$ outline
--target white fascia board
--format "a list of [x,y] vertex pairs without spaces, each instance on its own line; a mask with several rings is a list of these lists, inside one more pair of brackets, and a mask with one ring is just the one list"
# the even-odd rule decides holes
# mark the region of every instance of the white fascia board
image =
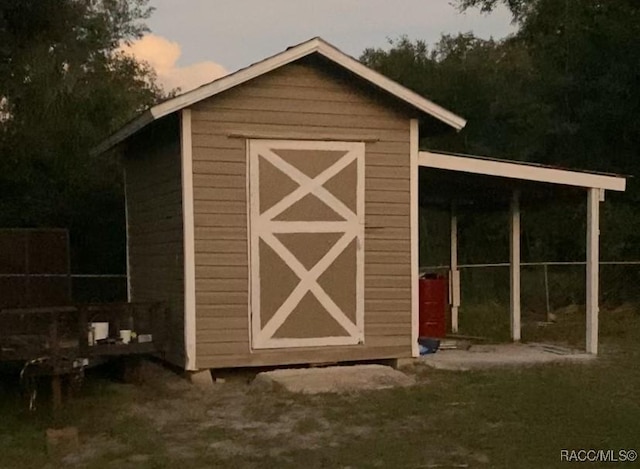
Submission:
[[306,42],[290,48],[283,52],[203,86],[156,105],[122,128],[94,149],[91,154],[99,154],[115,146],[148,124],[158,119],[208,98],[316,52],[418,109],[436,118],[458,130],[462,129],[466,124],[465,120],[362,64],[319,38],[315,38]]
[[318,47],[319,41],[315,39],[289,49],[279,54],[264,60],[246,68],[191,91],[153,107],[151,111],[155,119],[158,119],[176,111],[243,83],[299,59],[316,51]]
[[588,188],[597,188],[606,190],[625,191],[626,181],[625,177],[602,175],[559,169],[533,166],[511,162],[496,161],[441,154],[422,151],[419,155],[418,162],[419,166],[447,170],[515,179]]
[[466,120],[427,99],[379,73],[333,47],[321,40],[318,52],[326,57],[357,75],[372,83],[395,96],[456,129],[460,130],[466,126]]
[[375,85],[428,114],[429,114],[460,131],[466,125],[466,121],[460,117],[362,64],[319,38],[315,38],[233,74],[206,85],[154,107],[151,111],[155,119],[159,118],[257,77],[316,52]]
[[289,49],[284,52],[210,83],[163,102],[149,109],[139,116],[92,150],[92,154],[99,154],[108,150],[126,139],[148,124],[165,116],[238,85],[296,60],[316,51],[319,43],[317,38]]

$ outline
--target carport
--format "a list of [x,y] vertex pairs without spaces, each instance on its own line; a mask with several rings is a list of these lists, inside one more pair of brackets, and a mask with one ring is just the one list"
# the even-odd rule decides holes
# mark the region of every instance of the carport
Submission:
[[[456,206],[463,205],[484,208],[510,210],[510,328],[512,341],[517,342],[521,337],[520,258],[520,211],[521,201],[525,200],[529,203],[551,204],[563,199],[579,200],[587,197],[586,262],[586,352],[594,355],[598,353],[599,243],[599,203],[605,201],[605,191],[625,191],[626,179],[619,175],[570,170],[537,164],[502,160],[468,155],[426,151],[418,151],[420,201],[449,209],[451,214],[450,277],[451,299],[451,331],[458,332],[458,309],[460,305],[460,274],[458,268],[458,251]],[[418,243],[416,231],[414,243]]]

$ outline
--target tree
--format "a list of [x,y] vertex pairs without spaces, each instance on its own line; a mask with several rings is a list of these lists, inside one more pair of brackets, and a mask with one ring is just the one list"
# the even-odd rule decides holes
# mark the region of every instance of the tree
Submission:
[[488,12],[501,3],[509,7],[520,27],[516,35],[528,52],[537,76],[536,85],[530,89],[536,100],[550,109],[547,134],[537,152],[538,156],[555,162],[601,170],[634,173],[640,170],[640,163],[636,156],[640,147],[640,94],[637,89],[640,54],[640,3],[634,0],[458,0],[459,9],[477,7]]
[[485,13],[490,13],[500,4],[505,5],[511,12],[515,21],[517,22],[527,17],[532,8],[534,7],[537,0],[457,0],[458,8],[462,11],[472,8],[478,8]]
[[529,160],[534,159],[534,149],[548,112],[548,108],[532,97],[529,91],[532,87],[535,73],[528,52],[518,40],[499,41],[476,38],[470,33],[455,36],[445,35],[431,48],[421,41],[411,42],[407,37],[391,42],[391,47],[388,51],[380,49],[366,49],[360,58],[363,62],[406,86],[465,117],[469,123],[459,135],[453,134],[437,140],[432,139],[422,144],[443,150],[490,155],[499,157]]
[[[445,36],[431,50],[418,40],[414,43],[405,38],[392,42],[390,50],[366,50],[362,58],[365,62],[409,87],[467,118],[468,124],[462,132],[445,140],[421,142],[434,148],[516,159],[528,160],[569,167],[633,174],[640,172],[640,93],[636,85],[640,80],[640,3],[635,0],[458,0],[460,9],[478,7],[487,13],[501,3],[510,9],[518,26],[516,33],[500,41],[485,41],[468,34],[453,37]],[[638,234],[640,190],[631,179],[627,193],[621,196],[611,195],[603,213],[603,231],[608,241],[602,245],[602,257],[612,259],[637,259],[640,254],[640,239]],[[538,236],[549,236],[543,250],[537,251],[538,259],[559,259],[585,250],[575,239],[572,226],[581,223],[580,217],[566,217],[559,213],[540,215]]]
[[122,268],[124,256],[124,211],[120,168],[116,158],[89,157],[90,148],[141,110],[162,98],[163,92],[155,83],[155,75],[148,65],[138,62],[118,50],[120,46],[141,36],[147,30],[144,21],[152,13],[145,0],[0,0],[0,191],[0,226],[61,226],[70,228],[73,242],[77,256],[74,260],[76,269],[111,271]]

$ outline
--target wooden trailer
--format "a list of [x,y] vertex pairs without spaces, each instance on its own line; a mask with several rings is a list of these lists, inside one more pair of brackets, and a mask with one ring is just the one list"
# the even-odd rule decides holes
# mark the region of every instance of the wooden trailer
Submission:
[[[62,399],[62,376],[81,376],[86,367],[103,363],[111,358],[138,355],[152,355],[163,357],[165,329],[166,306],[161,303],[113,303],[79,304],[72,302],[69,239],[67,230],[47,228],[34,229],[20,228],[0,229],[0,365],[6,365],[1,371],[21,369],[20,377],[26,392],[31,395],[30,408],[34,405],[37,387],[36,378],[40,376],[52,376],[53,405],[58,408]],[[92,327],[99,324],[104,337],[98,337]],[[121,331],[129,332],[128,340],[119,339]],[[131,332],[136,332],[136,337],[131,338]]]

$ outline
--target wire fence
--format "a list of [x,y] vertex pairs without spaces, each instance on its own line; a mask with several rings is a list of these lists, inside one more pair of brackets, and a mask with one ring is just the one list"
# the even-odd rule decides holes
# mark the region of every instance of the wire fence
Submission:
[[[524,341],[545,342],[559,342],[583,348],[586,327],[585,316],[586,283],[586,262],[526,262],[521,264],[521,285],[522,337]],[[509,263],[493,263],[489,264],[459,264],[460,280],[460,292],[459,333],[500,341],[510,341],[509,313],[510,281]],[[602,312],[600,316],[601,330],[611,334],[622,334],[624,321],[629,314],[637,318],[637,309],[634,305],[640,303],[640,261],[602,261],[600,265],[599,298]],[[425,273],[447,274],[451,267],[443,265],[425,267],[420,270]]]
[[[29,278],[36,279],[70,279],[71,289],[70,295],[73,302],[80,303],[121,302],[127,300],[127,276],[124,274],[69,274],[62,273],[58,274],[28,274]],[[0,279],[24,278],[26,274],[0,274]]]
[[[543,321],[554,310],[572,305],[584,305],[585,299],[586,262],[522,262],[521,267],[521,300],[523,311],[536,315]],[[458,266],[460,273],[461,299],[462,304],[481,304],[486,303],[509,304],[509,263],[486,263],[484,264],[462,264]],[[600,265],[600,302],[604,305],[616,305],[628,302],[640,302],[640,261],[602,261]],[[127,276],[123,274],[71,274],[71,297],[74,302],[100,302],[127,301]],[[421,272],[446,274],[450,268],[448,265],[422,266]],[[30,274],[35,277],[66,277],[66,274]],[[0,277],[16,276],[11,274],[0,274]]]
[[82,303],[89,302],[93,303],[108,302],[122,302],[127,301],[127,276],[124,274],[102,275],[90,274],[75,274],[71,276],[72,294],[72,298],[74,302]]
[[[586,290],[586,262],[522,262],[521,267],[521,300],[523,311],[539,314],[541,320],[546,317],[554,310],[572,305],[584,305]],[[489,263],[485,264],[462,264],[458,266],[460,273],[461,302],[475,304],[489,303],[508,304],[510,291],[509,263]],[[617,305],[622,303],[640,301],[640,261],[601,261],[600,266],[600,303],[606,305]],[[446,273],[451,267],[440,265],[420,268],[422,272]]]

